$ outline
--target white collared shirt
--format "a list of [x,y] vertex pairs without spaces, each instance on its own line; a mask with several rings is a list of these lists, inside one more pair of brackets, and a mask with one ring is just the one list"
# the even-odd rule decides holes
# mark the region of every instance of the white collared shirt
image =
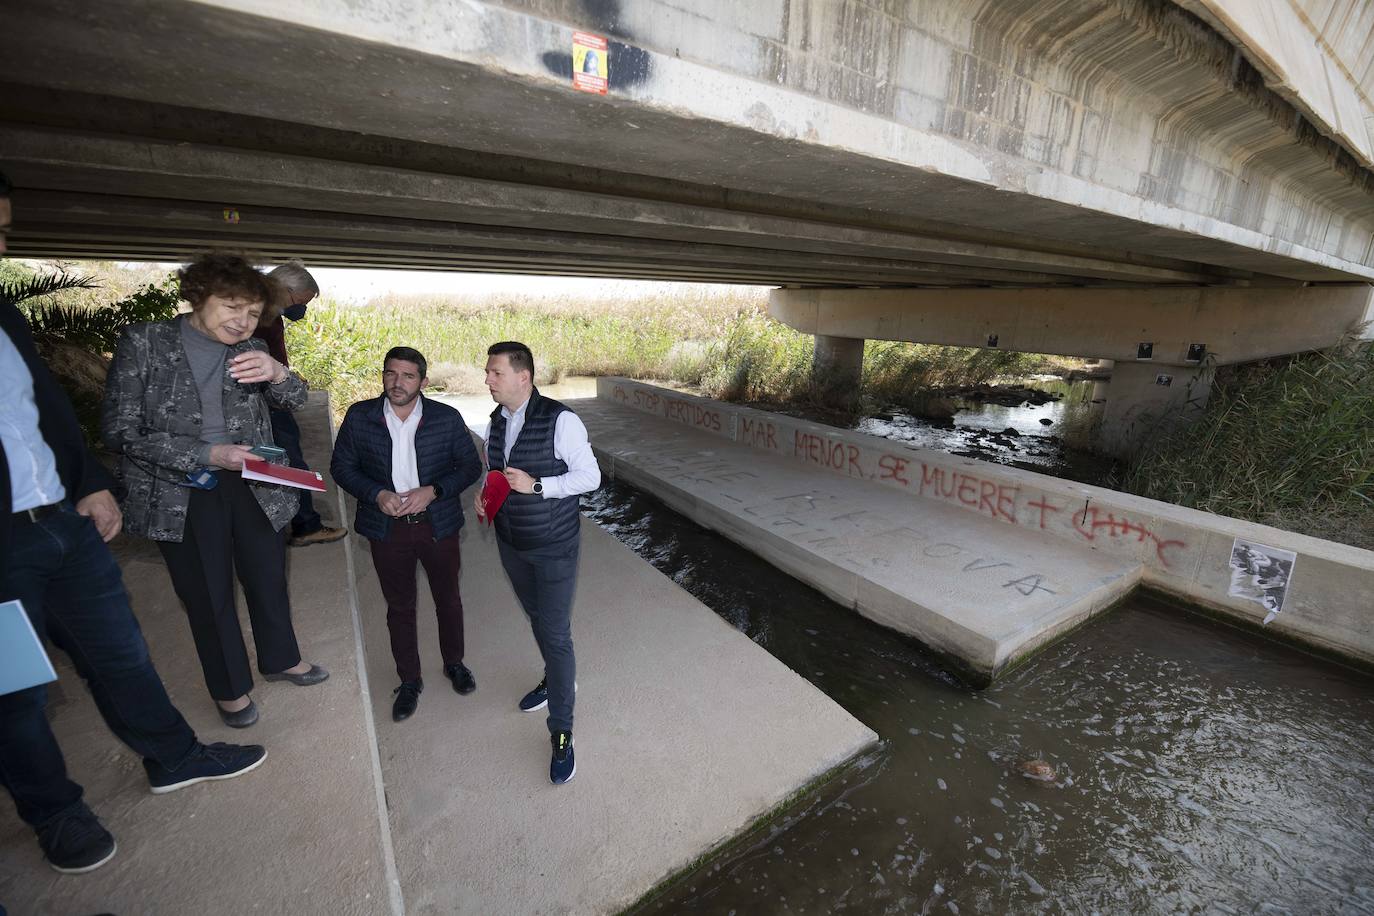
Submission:
[[[585,426],[578,416],[569,409],[558,414],[555,426],[554,445],[555,457],[567,465],[568,471],[561,476],[540,478],[545,499],[569,497],[592,491],[600,485],[601,478],[599,466],[592,451]],[[511,451],[523,428],[529,399],[513,412],[502,406],[501,415],[506,420],[504,454],[508,464]]]
[[392,458],[391,462],[393,491],[399,494],[406,493],[419,488],[415,440],[416,431],[421,421],[423,409],[423,397],[417,395],[412,409],[406,420],[401,420],[396,414],[389,399],[384,399],[384,416],[392,441]]

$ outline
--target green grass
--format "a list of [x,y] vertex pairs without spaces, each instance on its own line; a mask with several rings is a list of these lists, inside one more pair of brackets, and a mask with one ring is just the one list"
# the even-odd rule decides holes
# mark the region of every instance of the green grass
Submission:
[[1144,496],[1374,549],[1374,346],[1368,343],[1288,357],[1219,371],[1203,416],[1194,424],[1176,431],[1132,461],[1122,488]]
[[328,388],[341,404],[377,393],[384,354],[393,345],[413,346],[426,355],[432,385],[456,393],[481,392],[487,347],[499,340],[521,340],[533,350],[541,384],[568,375],[622,375],[639,378],[700,378],[706,346],[684,345],[683,340],[703,340],[719,334],[728,320],[718,309],[693,317],[673,307],[576,311],[523,301],[505,301],[476,308],[448,303],[356,307],[327,302],[312,307],[306,320],[289,326],[287,342],[293,366],[315,385]]
[[[707,395],[724,400],[802,406],[833,406],[833,381],[812,378],[813,335],[795,331],[757,311],[737,315],[724,339],[706,346],[695,377],[686,365],[677,367],[680,380],[700,387]],[[865,344],[862,386],[847,402],[852,413],[870,406],[894,405],[919,408],[935,389],[956,387],[1066,368],[1079,362],[1040,355],[994,350],[871,340]]]
[[[382,357],[390,346],[411,345],[426,354],[432,386],[455,393],[481,393],[487,346],[498,340],[521,340],[534,351],[540,384],[565,375],[612,375],[672,381],[723,400],[820,405],[824,399],[811,374],[814,337],[792,330],[767,316],[762,296],[698,293],[653,300],[612,304],[524,299],[492,302],[387,298],[359,307],[327,302],[311,307],[307,320],[289,326],[287,340],[293,366],[316,386],[329,388],[338,407],[377,393]],[[1047,357],[999,351],[871,341],[866,345],[863,396],[884,404],[918,404],[930,387],[974,384],[1055,367]]]

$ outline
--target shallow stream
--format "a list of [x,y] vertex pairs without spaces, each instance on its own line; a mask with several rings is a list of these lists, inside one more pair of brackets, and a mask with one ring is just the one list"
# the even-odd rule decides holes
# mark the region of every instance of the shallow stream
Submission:
[[[913,641],[864,620],[727,541],[631,489],[610,481],[586,502],[589,516],[882,736],[879,747],[724,856],[688,874],[640,912],[738,914],[805,913],[1374,913],[1374,680],[1215,624],[1148,597],[1138,597],[1055,644],[984,691],[970,689],[943,671]],[[1054,772],[1046,782],[1022,774],[1042,764]]]
[[951,397],[958,410],[949,421],[928,420],[899,410],[860,419],[853,428],[861,432],[884,437],[918,448],[936,449],[1092,484],[1110,486],[1117,468],[1114,461],[1092,453],[1089,446],[1102,415],[1108,383],[1043,378],[1019,381],[1017,386],[1039,391],[1053,398],[1043,403],[1012,406],[966,397]]

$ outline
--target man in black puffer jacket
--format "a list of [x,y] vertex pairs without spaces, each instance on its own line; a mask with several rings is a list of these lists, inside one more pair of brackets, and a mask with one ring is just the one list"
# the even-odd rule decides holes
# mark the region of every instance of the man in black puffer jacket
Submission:
[[394,347],[385,355],[382,396],[351,405],[339,429],[330,468],[336,483],[358,500],[354,531],[369,539],[375,567],[388,607],[387,619],[393,653],[401,683],[394,693],[393,720],[400,722],[415,713],[423,686],[416,628],[416,563],[423,564],[435,602],[444,672],[460,695],[476,690],[474,675],[464,664],[463,610],[460,595],[460,531],[464,520],[459,495],[481,475],[481,461],[461,415],[454,407],[423,397],[421,390],[428,382],[425,356],[410,347]]
[[[541,395],[533,385],[534,363],[530,350],[519,342],[502,342],[490,346],[486,370],[487,385],[499,407],[493,411],[486,450],[489,468],[503,471],[512,490],[494,518],[500,557],[517,597],[528,616],[545,665],[545,678],[519,702],[520,710],[530,713],[548,706],[547,722],[553,748],[549,777],[555,785],[567,782],[576,772],[572,735],[575,688],[575,662],[570,623],[580,546],[579,496],[600,486],[600,472],[581,420],[566,405]],[[478,516],[485,517],[481,492],[476,501]]]

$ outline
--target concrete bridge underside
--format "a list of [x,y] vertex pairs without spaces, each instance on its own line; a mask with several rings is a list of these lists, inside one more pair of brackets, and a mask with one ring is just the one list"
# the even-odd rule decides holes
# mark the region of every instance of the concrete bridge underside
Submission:
[[[337,263],[632,275],[804,285],[917,286],[1324,283],[1374,280],[1374,180],[1356,155],[1303,120],[1223,36],[1186,11],[1157,0],[959,0],[885,5],[788,0],[753,3],[581,2],[399,3],[392,1],[3,0],[7,48],[0,60],[0,151],[26,209],[13,237],[17,254],[179,256],[207,245],[235,243]],[[574,91],[568,70],[574,28],[609,36],[610,86],[606,96]]]
[[[1077,355],[1108,356],[1141,343],[1141,327],[1168,323],[1167,340],[1206,344],[1223,361],[1234,358],[1207,327],[1245,327],[1254,352],[1330,344],[1373,311],[1355,300],[1374,278],[1374,186],[1369,47],[1346,37],[1365,20],[1356,0],[931,0],[878,4],[839,1],[517,0],[461,3],[385,0],[0,0],[7,43],[0,61],[0,162],[16,184],[13,251],[20,256],[176,259],[207,247],[233,246],[325,264],[770,284],[789,290],[851,290],[831,299],[931,343],[966,343],[961,299],[944,291],[1036,291],[1018,307],[1019,327],[1083,331],[1065,316],[1094,312]],[[607,39],[607,94],[573,88],[573,39],[579,29]],[[1160,288],[1202,291],[1225,308],[1196,319]],[[774,311],[783,320],[796,313],[784,291]],[[853,290],[914,290],[871,300]]]

